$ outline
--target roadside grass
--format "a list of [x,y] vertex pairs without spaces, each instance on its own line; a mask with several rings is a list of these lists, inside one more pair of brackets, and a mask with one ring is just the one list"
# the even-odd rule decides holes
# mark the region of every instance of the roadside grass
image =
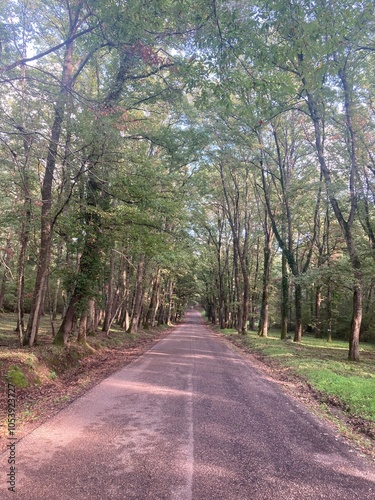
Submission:
[[289,372],[298,376],[303,379],[314,389],[326,397],[327,402],[338,406],[352,417],[364,419],[370,422],[375,422],[375,345],[360,343],[360,363],[347,361],[348,343],[337,339],[330,343],[323,339],[318,339],[305,334],[301,343],[295,343],[289,340],[285,341],[280,340],[280,333],[272,330],[266,338],[260,337],[252,331],[246,335],[240,335],[234,330],[217,330],[239,346],[250,352],[258,353],[271,363],[287,368]]

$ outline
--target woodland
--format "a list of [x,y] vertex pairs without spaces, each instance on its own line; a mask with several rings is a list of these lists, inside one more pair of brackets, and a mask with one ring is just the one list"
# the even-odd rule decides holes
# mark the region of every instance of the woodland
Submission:
[[59,347],[74,342],[89,344],[89,335],[98,330],[108,333],[114,324],[128,333],[178,321],[187,306],[202,304],[208,320],[222,329],[233,328],[245,335],[251,330],[266,338],[270,329],[278,329],[282,340],[290,335],[297,344],[307,332],[319,338],[347,340],[349,360],[360,361],[360,342],[375,342],[374,308],[375,304],[375,6],[373,1],[325,0],[211,0],[0,0],[0,171],[0,311],[16,313],[15,335],[26,350],[37,343],[41,317],[51,317],[51,343]]

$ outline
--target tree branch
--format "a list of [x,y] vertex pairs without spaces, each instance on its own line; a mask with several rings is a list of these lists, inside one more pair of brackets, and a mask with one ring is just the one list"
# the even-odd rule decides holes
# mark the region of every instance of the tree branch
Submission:
[[47,50],[32,57],[27,58],[23,58],[17,61],[2,68],[0,68],[0,71],[4,72],[13,69],[18,66],[40,59],[51,53],[56,51],[65,46],[69,44],[76,39],[94,30],[95,26],[91,27],[77,33],[63,42]]

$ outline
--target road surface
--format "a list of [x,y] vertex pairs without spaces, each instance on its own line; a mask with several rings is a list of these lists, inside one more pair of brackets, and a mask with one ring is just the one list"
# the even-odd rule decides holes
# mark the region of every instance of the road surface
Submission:
[[256,500],[327,499],[334,500],[375,499],[375,468],[367,464],[301,405],[281,392],[276,384],[267,380],[246,360],[236,353],[202,324],[199,313],[191,310],[186,317],[186,321],[134,362],[106,379],[36,430],[16,444],[16,493],[7,491],[8,451],[1,456],[2,483],[0,497],[35,500],[74,499]]

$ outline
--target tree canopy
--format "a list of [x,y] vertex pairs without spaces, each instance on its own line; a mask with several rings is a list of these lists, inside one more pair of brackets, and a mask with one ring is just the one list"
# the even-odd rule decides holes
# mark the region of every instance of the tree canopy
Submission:
[[291,328],[298,343],[307,329],[330,340],[334,334],[348,339],[350,360],[359,361],[359,341],[375,340],[375,331],[371,313],[374,304],[375,182],[374,80],[375,54],[374,4],[368,0],[354,4],[341,0],[245,2],[241,0],[202,2],[84,0],[44,1],[15,0],[0,2],[1,170],[1,267],[0,309],[17,312],[19,344],[31,346],[37,341],[41,314],[62,319],[51,341],[60,346],[75,338],[86,344],[87,334],[100,328],[107,333],[114,322],[127,331],[175,321],[189,304],[202,304],[210,320],[223,328],[232,327],[245,334],[250,328],[265,336],[270,327],[280,328],[282,339]]

